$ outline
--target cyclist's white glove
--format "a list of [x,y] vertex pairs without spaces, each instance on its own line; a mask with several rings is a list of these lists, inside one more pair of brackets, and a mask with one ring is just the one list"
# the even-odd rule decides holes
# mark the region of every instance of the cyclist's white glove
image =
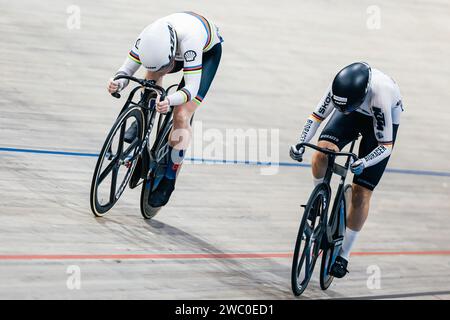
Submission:
[[107,85],[107,89],[109,93],[112,93],[119,92],[124,89],[125,86],[127,85],[128,81],[129,80],[125,79],[114,80],[114,78],[110,78]]
[[363,160],[362,159],[358,159],[358,160],[351,164],[350,168],[352,173],[354,173],[356,175],[360,175],[363,171],[365,168],[365,164]]
[[159,96],[158,99],[159,101],[156,104],[156,108],[157,112],[164,114],[168,113],[171,109],[169,108],[171,108],[169,99],[167,97],[165,100],[161,101],[159,99],[161,98]]
[[302,162],[303,158],[303,155],[305,151],[305,149],[306,148],[302,147],[299,149],[297,149],[296,145],[292,145],[290,148],[290,157],[294,160],[299,161],[297,162]]

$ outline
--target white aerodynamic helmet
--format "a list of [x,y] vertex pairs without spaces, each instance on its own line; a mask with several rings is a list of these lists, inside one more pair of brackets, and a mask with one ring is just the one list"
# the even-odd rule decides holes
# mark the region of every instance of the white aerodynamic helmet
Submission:
[[177,47],[177,37],[175,29],[168,23],[159,19],[144,29],[141,35],[139,43],[139,57],[143,66],[150,71],[158,71],[170,65],[174,61]]

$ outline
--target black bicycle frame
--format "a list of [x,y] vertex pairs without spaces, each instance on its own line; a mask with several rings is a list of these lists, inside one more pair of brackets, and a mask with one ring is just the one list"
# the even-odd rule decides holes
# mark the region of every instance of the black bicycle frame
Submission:
[[[124,106],[121,111],[122,112],[131,105],[139,106],[143,111],[144,116],[145,132],[143,141],[137,153],[131,160],[133,160],[140,155],[147,152],[150,158],[158,163],[165,159],[165,152],[162,156],[156,155],[161,149],[165,135],[165,134],[170,128],[173,111],[173,107],[166,113],[163,121],[161,121],[162,117],[160,116],[158,120],[156,140],[151,149],[148,148],[148,142],[153,129],[157,111],[153,105],[149,107],[150,99],[150,95],[152,92],[156,92],[160,94],[160,100],[164,100],[169,90],[177,85],[170,86],[167,90],[157,85],[155,81],[151,80],[139,79],[130,76],[122,75],[118,75],[114,80],[123,79],[127,79],[138,83],[142,86],[138,86],[131,91]],[[144,87],[144,91],[138,104],[132,101],[136,92]],[[120,98],[120,94],[116,93],[111,94],[116,98]]]
[[[315,145],[307,143],[301,143],[297,145],[297,150],[301,147],[309,147],[327,155],[328,160],[327,169],[324,178],[323,183],[327,185],[330,192],[329,194],[331,199],[331,192],[330,183],[333,174],[340,175],[340,179],[339,186],[337,190],[331,213],[334,213],[339,207],[344,191],[344,184],[350,164],[350,159],[357,160],[358,158],[353,152],[353,151],[357,138],[351,143],[349,152],[336,152],[332,150],[319,147]],[[346,223],[346,219],[345,215],[340,215],[335,230],[328,230],[328,224],[326,233],[328,243],[333,243],[336,247],[342,244]],[[335,162],[337,156],[345,156],[348,157],[343,167]]]
[[[307,143],[303,143],[297,144],[297,149],[304,147],[309,147],[323,153],[327,155],[328,159],[328,163],[326,172],[324,178],[324,183],[329,184],[333,173],[341,176],[342,182],[344,181],[350,164],[350,160],[352,157],[355,162],[358,158],[353,152],[354,146],[356,142],[356,138],[351,144],[349,152],[338,152],[328,149],[319,147],[313,144]],[[335,163],[336,156],[346,156],[347,158],[346,162],[344,166]]]

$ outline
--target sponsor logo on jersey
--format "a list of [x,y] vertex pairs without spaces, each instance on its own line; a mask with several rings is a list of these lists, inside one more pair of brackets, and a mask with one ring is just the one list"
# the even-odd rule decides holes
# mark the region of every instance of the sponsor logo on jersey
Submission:
[[337,137],[325,134],[323,134],[321,135],[319,140],[323,139],[327,139],[337,142],[339,142],[339,138],[337,138]]
[[332,92],[329,92],[324,102],[321,106],[318,111],[320,114],[324,114],[328,105],[330,104],[332,98],[331,93]]
[[137,49],[139,49],[139,47],[138,47],[141,40],[142,39],[138,38],[135,43],[134,47]]
[[378,132],[377,131],[376,136],[378,139],[383,139],[384,137],[383,133],[382,132]]
[[300,139],[300,141],[305,141],[305,139],[307,135],[311,128],[311,126],[313,123],[314,122],[310,119],[307,119],[306,123],[303,129]]
[[378,146],[376,149],[364,158],[366,162],[367,162],[376,158],[383,154],[386,150],[386,147],[382,146]]
[[381,108],[377,107],[372,107],[372,109],[376,122],[376,129],[380,131],[381,131],[384,129],[385,125],[385,117],[383,112]]
[[192,50],[189,50],[184,53],[184,58],[186,62],[190,62],[194,61],[197,55],[197,53],[196,52]]

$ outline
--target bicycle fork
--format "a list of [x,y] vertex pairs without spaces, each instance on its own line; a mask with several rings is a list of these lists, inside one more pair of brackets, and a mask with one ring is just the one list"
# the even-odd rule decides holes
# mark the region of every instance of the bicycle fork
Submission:
[[[344,180],[343,178],[339,188],[337,194],[340,195],[340,199],[337,205],[339,207],[332,210],[337,210],[332,214],[334,215],[333,220],[331,226],[327,226],[328,230],[327,229],[328,250],[332,250],[330,255],[329,266],[331,267],[334,263],[336,259],[340,252],[343,242],[345,233],[346,223],[346,211],[344,199]],[[328,274],[330,269],[328,268]]]

